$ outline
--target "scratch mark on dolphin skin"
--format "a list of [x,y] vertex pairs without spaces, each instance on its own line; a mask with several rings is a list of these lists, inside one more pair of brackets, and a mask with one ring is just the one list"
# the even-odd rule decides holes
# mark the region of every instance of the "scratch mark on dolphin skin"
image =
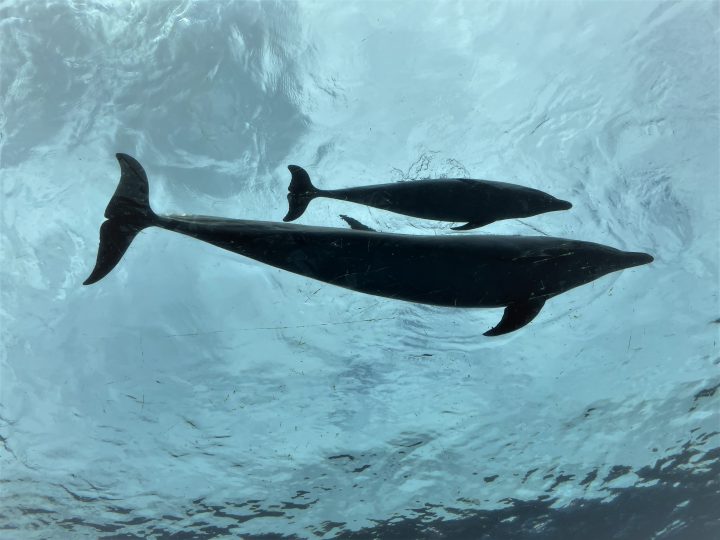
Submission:
[[387,265],[382,267],[363,271],[347,272],[335,278],[337,280],[341,278],[346,278],[352,276],[362,276],[380,272],[386,269],[391,268],[391,266]]

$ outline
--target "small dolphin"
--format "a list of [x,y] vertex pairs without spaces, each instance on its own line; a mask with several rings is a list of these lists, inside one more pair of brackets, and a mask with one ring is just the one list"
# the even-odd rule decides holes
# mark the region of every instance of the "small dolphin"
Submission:
[[106,220],[100,228],[100,241],[96,264],[85,285],[99,281],[115,267],[137,233],[146,227],[155,226],[195,238],[275,267],[341,287],[373,295],[426,304],[459,308],[506,308],[499,325],[484,333],[488,336],[504,334],[521,328],[535,317],[548,299],[612,272],[652,262],[653,257],[644,253],[625,252],[595,243],[547,237],[475,235],[465,236],[430,236],[383,233],[370,230],[352,218],[347,219],[354,229],[334,228],[200,216],[159,216],[150,208],[147,176],[141,165],[127,154],[116,154],[121,168],[120,182],[105,211]]
[[498,220],[533,216],[547,212],[571,209],[572,204],[535,189],[512,184],[484,180],[464,179],[441,179],[419,180],[332,190],[321,190],[313,186],[307,172],[299,166],[290,165],[291,179],[288,190],[289,211],[283,219],[286,223],[295,220],[303,214],[312,198],[323,197],[357,203],[413,217],[452,222],[467,222],[463,226],[452,227],[453,230],[469,230],[487,225]]

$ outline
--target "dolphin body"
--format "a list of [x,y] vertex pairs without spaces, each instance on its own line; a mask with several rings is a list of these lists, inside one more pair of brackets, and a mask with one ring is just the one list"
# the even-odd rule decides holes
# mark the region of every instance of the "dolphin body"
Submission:
[[281,269],[363,293],[425,304],[461,308],[505,308],[502,321],[484,335],[493,336],[517,330],[531,321],[549,298],[613,272],[651,262],[653,258],[648,254],[626,252],[594,243],[547,237],[474,235],[466,236],[424,236],[375,232],[355,222],[356,228],[346,229],[199,216],[159,216],[150,208],[147,176],[141,165],[127,154],[116,154],[121,168],[120,182],[105,212],[106,221],[100,227],[100,243],[95,268],[83,284],[88,285],[99,281],[115,267],[137,233],[146,227],[155,226],[189,236]]
[[542,191],[513,184],[483,180],[465,179],[441,179],[419,180],[331,190],[321,190],[313,186],[307,172],[299,166],[290,165],[291,179],[287,195],[289,206],[288,214],[282,219],[286,222],[293,221],[302,215],[313,198],[322,197],[357,203],[413,217],[454,222],[468,222],[464,225],[452,228],[456,230],[468,230],[484,226],[502,219],[528,217],[552,211],[567,210],[573,206],[570,202],[558,199]]

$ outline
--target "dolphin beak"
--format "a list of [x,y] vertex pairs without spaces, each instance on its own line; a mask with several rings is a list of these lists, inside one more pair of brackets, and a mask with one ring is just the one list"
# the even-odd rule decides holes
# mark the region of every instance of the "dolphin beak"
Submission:
[[555,202],[555,209],[558,210],[567,210],[571,209],[573,205],[568,201],[561,200],[557,199]]
[[654,261],[654,257],[648,254],[639,252],[625,252],[624,255],[624,259],[625,267],[628,268],[648,264]]

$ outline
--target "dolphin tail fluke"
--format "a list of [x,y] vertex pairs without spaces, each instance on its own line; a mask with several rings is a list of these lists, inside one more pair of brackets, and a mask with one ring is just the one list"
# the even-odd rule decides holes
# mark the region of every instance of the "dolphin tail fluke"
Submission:
[[287,214],[282,220],[286,222],[293,221],[298,218],[303,214],[311,200],[319,195],[319,191],[313,185],[307,172],[301,167],[294,165],[289,165],[288,168],[292,175],[287,197],[289,205],[289,209]]
[[545,299],[531,299],[526,301],[511,304],[506,307],[502,318],[498,325],[484,333],[485,336],[499,336],[516,330],[530,323],[540,312],[545,302]]
[[121,167],[121,177],[117,188],[106,209],[104,214],[107,219],[100,227],[100,242],[96,264],[90,276],[85,280],[84,285],[90,285],[105,277],[118,263],[134,238],[141,230],[154,224],[157,218],[149,203],[149,190],[147,176],[144,170],[137,160],[126,154],[118,153],[116,157]]

